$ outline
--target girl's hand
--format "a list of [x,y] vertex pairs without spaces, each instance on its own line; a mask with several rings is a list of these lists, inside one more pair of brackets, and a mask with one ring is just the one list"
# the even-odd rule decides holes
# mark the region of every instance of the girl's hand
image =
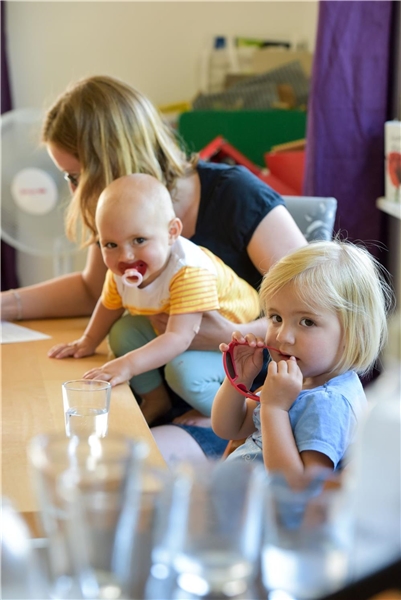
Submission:
[[[237,378],[238,383],[242,383],[249,388],[262,368],[263,364],[263,356],[264,340],[251,334],[242,335],[239,331],[235,331],[232,335],[232,340],[238,343],[232,350]],[[223,353],[229,349],[229,345],[225,343],[221,343],[219,348]]]
[[69,357],[80,358],[93,355],[96,349],[96,345],[90,337],[84,335],[80,338],[70,343],[61,343],[54,346],[48,351],[48,357],[52,358],[61,359]]
[[282,360],[278,362],[271,361],[268,366],[268,373],[261,391],[260,398],[261,404],[279,408],[288,412],[292,405],[295,401],[302,389],[303,381],[303,376],[294,356],[287,360]]
[[126,356],[122,356],[122,357],[115,359],[104,364],[102,367],[94,368],[86,372],[83,376],[84,379],[96,379],[110,382],[112,386],[114,386],[128,381],[133,376],[132,367]]

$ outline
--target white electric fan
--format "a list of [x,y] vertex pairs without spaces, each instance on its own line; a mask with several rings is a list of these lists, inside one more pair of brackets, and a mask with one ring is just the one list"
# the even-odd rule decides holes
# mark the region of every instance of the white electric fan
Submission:
[[44,114],[36,108],[12,110],[3,114],[1,119],[1,236],[3,240],[16,249],[31,256],[52,258],[54,275],[60,275],[71,271],[71,257],[79,249],[66,238],[64,230],[64,215],[66,206],[70,198],[70,194],[62,173],[55,167],[45,148],[40,142],[40,132]]

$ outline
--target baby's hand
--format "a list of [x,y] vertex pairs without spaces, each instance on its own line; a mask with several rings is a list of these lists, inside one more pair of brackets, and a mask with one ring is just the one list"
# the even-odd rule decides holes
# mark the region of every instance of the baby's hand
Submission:
[[115,359],[104,364],[102,367],[94,368],[86,372],[83,376],[84,379],[94,379],[108,381],[114,386],[127,381],[133,376],[129,360],[123,355],[122,357]]
[[278,362],[271,361],[268,366],[268,373],[263,386],[260,397],[262,405],[266,404],[270,406],[275,406],[283,410],[288,411],[298,396],[302,389],[303,381],[303,376],[294,356],[287,360],[282,360]]
[[91,338],[85,335],[80,338],[72,342],[68,343],[61,343],[54,346],[48,351],[48,356],[52,358],[62,359],[68,357],[81,358],[95,354],[96,346]]

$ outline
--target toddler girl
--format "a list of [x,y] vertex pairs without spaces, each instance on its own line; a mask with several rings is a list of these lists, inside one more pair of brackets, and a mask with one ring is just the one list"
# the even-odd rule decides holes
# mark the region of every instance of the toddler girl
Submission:
[[[248,460],[261,459],[269,470],[291,473],[301,472],[307,467],[341,468],[349,445],[353,442],[358,421],[366,406],[366,398],[358,375],[366,373],[374,364],[387,337],[386,313],[391,291],[381,275],[380,266],[366,249],[347,242],[335,241],[314,242],[291,253],[277,262],[264,277],[260,291],[260,301],[267,319],[267,329],[265,340],[250,334],[243,336],[237,331],[231,336],[238,344],[232,350],[237,376],[234,383],[248,391],[261,366],[264,344],[268,345],[271,358],[266,379],[260,391],[260,402],[247,398],[226,378],[216,396],[212,408],[212,426],[216,434],[227,439],[248,439],[228,457]],[[228,344],[220,344],[220,351],[228,351]]]

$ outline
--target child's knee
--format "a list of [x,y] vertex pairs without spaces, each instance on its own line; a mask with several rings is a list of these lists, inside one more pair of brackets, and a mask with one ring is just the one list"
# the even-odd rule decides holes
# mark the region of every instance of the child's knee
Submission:
[[185,399],[189,391],[193,391],[194,383],[194,379],[193,375],[189,370],[185,368],[183,360],[174,359],[174,360],[167,364],[164,369],[165,380],[171,389],[182,398]]
[[146,317],[140,316],[125,315],[115,323],[110,330],[108,337],[109,346],[114,355],[117,357],[124,355],[133,350],[140,348],[150,341],[155,337],[154,331],[149,321]]
[[108,344],[111,351],[117,358],[139,348],[143,345],[142,341],[135,336],[132,331],[128,332],[123,327],[113,328],[109,332],[108,340]]
[[132,349],[130,346],[126,336],[126,330],[123,319],[119,319],[112,327],[109,332],[108,339],[108,343],[111,350],[116,357],[119,357],[125,354]]
[[206,377],[202,378],[202,370],[199,364],[197,373],[185,367],[185,360],[175,360],[166,365],[164,373],[166,382],[173,391],[195,409],[199,411],[206,416],[210,416],[213,401],[221,382]]

